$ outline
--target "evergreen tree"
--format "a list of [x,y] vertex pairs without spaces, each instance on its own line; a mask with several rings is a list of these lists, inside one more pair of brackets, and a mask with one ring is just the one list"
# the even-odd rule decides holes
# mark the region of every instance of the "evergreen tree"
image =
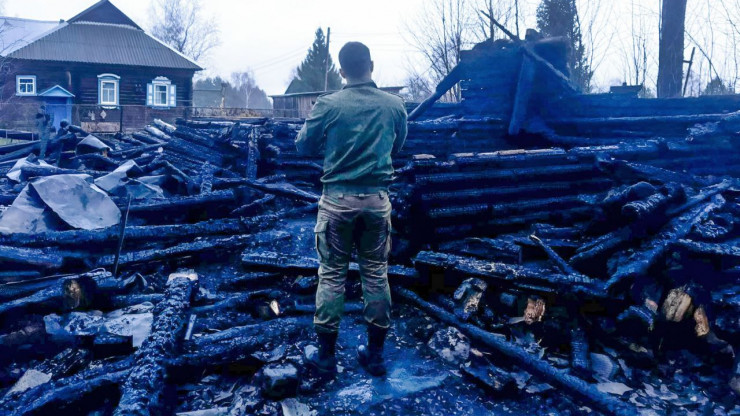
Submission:
[[[315,39],[312,46],[308,51],[307,56],[297,68],[295,77],[291,83],[288,93],[323,91],[325,83],[325,57],[327,57],[327,45],[323,31],[320,27],[315,34]],[[331,55],[328,55],[329,64],[328,83],[327,90],[336,90],[341,88],[342,82],[341,77],[332,60]]]
[[547,37],[565,37],[569,42],[571,50],[568,62],[571,80],[585,92],[590,92],[593,73],[588,63],[584,44],[583,44],[576,4],[576,0],[542,0],[537,9],[537,25],[540,32]]
[[715,77],[708,82],[704,90],[700,95],[727,95],[735,93],[732,89],[724,84],[723,80],[718,77]]

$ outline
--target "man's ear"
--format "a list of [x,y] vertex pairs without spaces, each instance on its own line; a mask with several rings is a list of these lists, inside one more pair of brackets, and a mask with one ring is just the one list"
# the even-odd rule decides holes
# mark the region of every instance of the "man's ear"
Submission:
[[370,72],[371,74],[374,70],[374,61],[371,61],[370,64]]
[[347,78],[345,73],[343,69],[341,68],[340,67],[339,72],[342,78],[346,79]]

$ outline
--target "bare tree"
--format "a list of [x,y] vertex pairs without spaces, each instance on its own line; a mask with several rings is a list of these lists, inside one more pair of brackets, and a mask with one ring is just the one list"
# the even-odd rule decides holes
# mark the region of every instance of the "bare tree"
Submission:
[[404,82],[406,89],[404,97],[407,101],[414,102],[421,102],[433,93],[435,87],[430,83],[429,78],[418,72],[412,69],[408,71],[408,74]]
[[629,63],[631,68],[632,81],[633,85],[645,85],[647,77],[648,65],[648,55],[647,39],[648,37],[645,25],[645,17],[643,13],[636,13],[634,0],[631,0],[631,54]]
[[205,15],[200,0],[154,0],[151,5],[150,15],[152,16],[151,29],[152,34],[176,50],[196,61],[206,57],[209,51],[220,44],[219,36],[220,32],[217,24],[214,18]]
[[[592,72],[596,72],[605,60],[610,46],[615,36],[614,31],[610,32],[602,29],[607,23],[613,11],[614,3],[609,0],[605,2],[601,0],[577,0],[577,6],[578,15],[577,18],[581,29],[582,41],[585,48],[585,62],[587,66]],[[590,83],[592,89],[596,86]]]
[[253,74],[248,70],[241,72],[233,72],[231,75],[232,84],[234,88],[242,92],[244,96],[245,100],[245,108],[250,108],[250,97],[253,93],[257,85]]
[[231,86],[244,98],[244,108],[250,109],[265,109],[271,107],[266,94],[258,85],[253,73],[250,69],[245,71],[231,73]]
[[[424,3],[422,13],[413,21],[407,24],[407,31],[410,37],[410,43],[420,52],[428,66],[431,82],[436,83],[443,79],[460,61],[461,52],[464,48],[472,46],[476,41],[481,40],[475,33],[475,26],[476,13],[467,0],[431,0]],[[457,85],[442,98],[448,101],[460,101],[460,89]]]
[[505,34],[493,23],[493,18],[507,28],[513,19],[516,27],[511,31],[519,37],[519,0],[511,0],[505,1],[495,0],[478,0],[474,5],[477,12],[478,22],[478,32],[476,37],[480,40],[494,40],[500,38],[507,38]]

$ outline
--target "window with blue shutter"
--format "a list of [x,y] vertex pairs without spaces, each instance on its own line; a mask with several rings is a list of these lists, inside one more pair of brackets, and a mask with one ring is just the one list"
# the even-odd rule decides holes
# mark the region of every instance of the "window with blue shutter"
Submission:
[[176,85],[170,85],[169,90],[169,106],[174,108],[175,106],[176,108]]
[[153,85],[152,83],[148,83],[147,86],[147,92],[146,105],[151,106],[153,105]]
[[164,108],[175,107],[176,103],[176,88],[167,77],[159,77],[154,79],[151,84],[151,100],[149,96],[149,86],[148,88],[147,104],[156,107],[160,107]]

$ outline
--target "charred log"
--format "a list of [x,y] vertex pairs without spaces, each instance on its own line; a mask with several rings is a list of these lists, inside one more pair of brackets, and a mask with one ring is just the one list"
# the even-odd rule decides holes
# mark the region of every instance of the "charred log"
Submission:
[[121,398],[115,415],[142,415],[159,414],[164,407],[161,396],[165,385],[166,371],[166,363],[178,349],[187,317],[186,313],[197,284],[198,277],[193,273],[174,273],[169,279],[164,301],[157,305],[155,311],[155,320],[152,327],[152,331],[139,350],[133,356],[133,366],[121,389]]
[[513,360],[516,365],[552,384],[560,388],[565,392],[607,414],[616,415],[630,415],[635,413],[635,409],[620,401],[604,394],[581,379],[559,371],[545,362],[537,359],[525,351],[492,334],[481,329],[474,325],[460,322],[454,315],[422,299],[414,293],[406,289],[394,288],[395,294],[404,301],[419,308],[439,320],[456,327],[475,340],[495,350]]

